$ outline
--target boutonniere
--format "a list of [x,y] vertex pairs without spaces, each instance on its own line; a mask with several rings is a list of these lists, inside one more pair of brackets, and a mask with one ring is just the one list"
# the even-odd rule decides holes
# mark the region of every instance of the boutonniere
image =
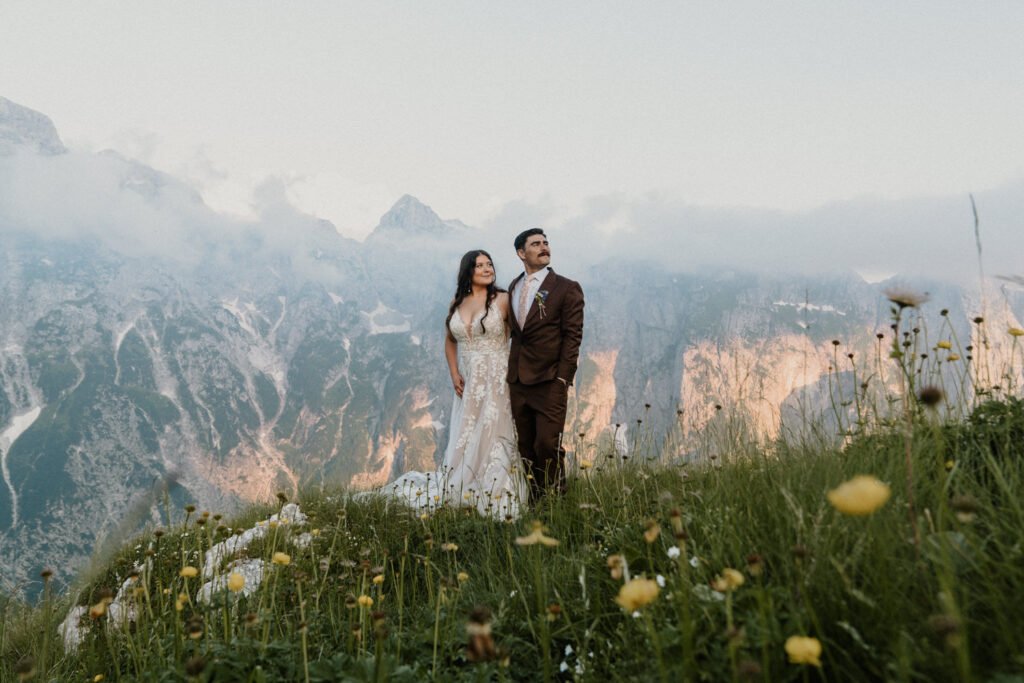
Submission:
[[541,318],[544,318],[546,313],[545,304],[548,294],[548,290],[539,290],[535,295],[535,301],[538,307]]

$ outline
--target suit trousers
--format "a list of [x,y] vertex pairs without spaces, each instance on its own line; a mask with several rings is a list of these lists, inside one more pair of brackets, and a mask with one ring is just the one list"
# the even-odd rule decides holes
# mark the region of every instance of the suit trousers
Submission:
[[545,491],[553,489],[563,494],[565,490],[565,449],[560,445],[567,409],[568,387],[558,379],[531,385],[514,382],[509,384],[512,414],[517,430],[518,446],[527,474],[532,475],[528,480],[530,485],[530,501],[535,502]]

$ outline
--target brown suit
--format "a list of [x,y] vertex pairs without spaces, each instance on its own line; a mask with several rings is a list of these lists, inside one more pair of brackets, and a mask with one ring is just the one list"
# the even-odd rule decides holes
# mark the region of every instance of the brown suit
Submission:
[[[584,299],[579,283],[557,275],[550,268],[538,291],[538,297],[543,298],[543,306],[535,297],[521,329],[515,311],[516,301],[511,301],[511,341],[508,374],[512,412],[517,431],[519,450],[531,479],[531,499],[536,499],[545,486],[564,490],[564,449],[559,446],[566,416],[568,384],[572,383],[577,367],[580,344],[582,339]],[[509,291],[512,295],[521,275],[510,284]]]

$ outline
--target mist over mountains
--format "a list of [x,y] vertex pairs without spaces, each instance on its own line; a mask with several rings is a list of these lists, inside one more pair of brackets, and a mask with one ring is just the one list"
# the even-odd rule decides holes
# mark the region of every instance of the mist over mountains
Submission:
[[[502,285],[518,272],[510,241],[526,222],[544,217],[537,207],[512,207],[482,229],[443,219],[414,197],[402,196],[363,242],[345,238],[329,223],[295,211],[273,179],[260,190],[258,220],[244,221],[214,213],[195,190],[170,176],[113,153],[67,152],[53,124],[43,115],[0,98],[0,459],[0,571],[10,584],[31,580],[47,565],[67,580],[101,538],[116,528],[135,499],[170,474],[178,480],[173,502],[218,511],[310,484],[378,485],[409,469],[431,469],[446,440],[452,393],[443,354],[443,323],[460,255],[481,246],[494,255]],[[877,331],[888,331],[889,306],[878,289],[847,268],[829,269],[827,251],[817,256],[821,268],[785,268],[760,217],[693,209],[674,213],[655,201],[629,210],[659,227],[685,216],[687,221],[651,234],[617,230],[609,223],[624,205],[593,207],[597,227],[571,221],[551,231],[554,269],[582,282],[587,302],[581,365],[569,408],[570,432],[594,439],[617,423],[632,425],[642,416],[656,434],[668,428],[681,410],[681,432],[694,435],[715,419],[717,405],[746,412],[765,434],[775,434],[804,401],[827,402],[834,338],[858,355],[875,353]],[[971,339],[970,319],[982,309],[977,293],[936,277],[919,283],[936,302],[923,321],[938,330],[937,308],[945,308],[962,339]],[[1024,315],[1024,295],[1007,286],[988,312],[994,326],[1016,324]],[[784,228],[800,236],[826,232],[805,215]],[[717,250],[714,265],[693,255],[700,249]],[[160,505],[142,515],[160,525]],[[741,228],[715,231],[717,218]],[[738,267],[722,267],[742,251]],[[891,254],[879,247],[883,270]],[[846,206],[849,226],[858,211]]]

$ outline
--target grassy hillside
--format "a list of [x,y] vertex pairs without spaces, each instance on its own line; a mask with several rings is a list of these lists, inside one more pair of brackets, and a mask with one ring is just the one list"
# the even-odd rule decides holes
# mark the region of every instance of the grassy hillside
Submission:
[[[1010,399],[983,403],[959,424],[942,424],[925,408],[914,409],[912,423],[864,433],[840,447],[778,443],[756,446],[721,431],[714,457],[682,467],[647,455],[657,451],[642,438],[632,457],[593,452],[592,466],[574,472],[566,497],[548,500],[516,521],[491,520],[464,509],[441,507],[422,515],[379,498],[354,500],[341,490],[304,491],[296,503],[307,520],[265,522],[285,504],[255,508],[230,521],[198,511],[167,509],[173,524],[131,541],[74,596],[29,607],[8,599],[4,604],[0,677],[15,681],[19,671],[30,680],[307,680],[829,680],[1020,680],[1024,667],[1024,549],[1021,530],[1024,526],[1024,402]],[[255,526],[264,535],[216,564],[213,574],[226,584],[234,561],[266,561],[259,584],[249,576],[200,600],[206,549]],[[66,653],[57,628],[72,602],[94,612],[82,618],[83,643]],[[830,502],[829,492],[858,475],[871,475],[881,482]],[[913,505],[908,498],[908,452],[911,466]]]

